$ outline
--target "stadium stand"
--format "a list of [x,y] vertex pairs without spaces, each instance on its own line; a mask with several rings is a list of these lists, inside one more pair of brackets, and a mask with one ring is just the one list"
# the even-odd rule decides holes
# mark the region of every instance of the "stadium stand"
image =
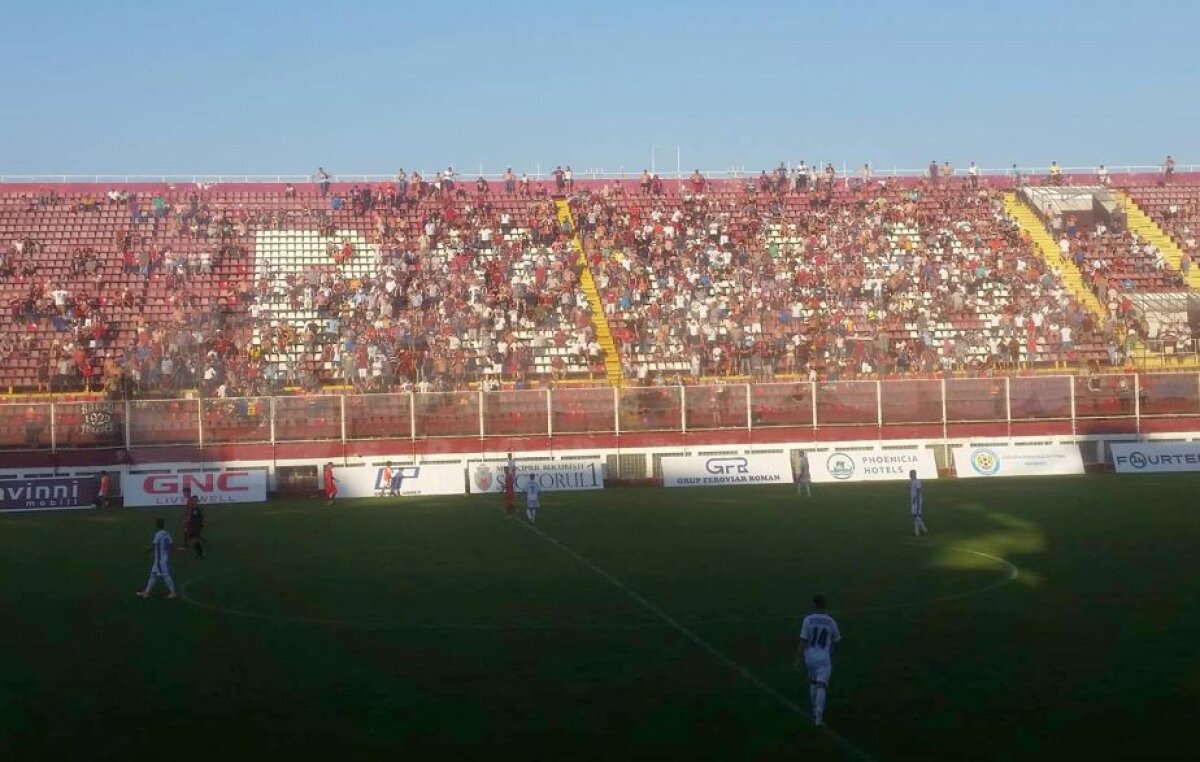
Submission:
[[209,395],[274,391],[288,384],[312,390],[335,381],[368,392],[410,383],[428,390],[504,380],[523,386],[528,375],[560,379],[603,373],[603,351],[595,340],[587,298],[579,287],[578,268],[552,202],[531,192],[493,194],[485,183],[469,190],[441,177],[434,183],[412,181],[372,188],[333,186],[326,197],[319,186],[130,187],[107,192],[75,187],[0,192],[0,291],[12,321],[0,344],[0,387],[44,391],[103,389],[114,393],[125,382],[146,392],[200,386]]
[[867,167],[856,177],[839,177],[832,168],[781,168],[749,180],[712,182],[699,175],[668,183],[650,172],[631,182],[554,179],[557,203],[547,188],[508,176],[495,190],[484,179],[462,185],[447,171],[429,183],[416,174],[383,184],[123,185],[106,191],[89,185],[0,186],[0,290],[9,318],[0,339],[0,387],[18,391],[166,395],[197,387],[207,397],[257,396],[294,388],[315,392],[333,384],[362,393],[409,388],[424,394],[466,388],[525,388],[544,382],[664,383],[718,377],[844,380],[935,373],[977,374],[1065,365],[1120,365],[1148,339],[1192,349],[1186,304],[1163,305],[1200,277],[1190,266],[1200,214],[1200,186],[1183,184],[1130,187],[1128,229],[1039,217],[1001,183],[972,176],[876,180]]
[[653,377],[736,375],[769,379],[778,374],[812,374],[833,379],[885,374],[965,370],[1118,359],[1109,350],[1116,326],[1102,323],[1065,292],[1059,273],[1044,263],[1005,215],[1000,191],[951,182],[911,184],[817,182],[820,190],[810,191],[765,176],[746,188],[702,189],[689,185],[680,193],[632,194],[617,186],[576,200],[576,214],[607,313],[621,342],[628,373],[643,381]]
[[1139,230],[1146,239],[1160,248],[1167,262],[1181,274],[1188,287],[1193,290],[1200,289],[1200,271],[1196,269],[1197,236],[1200,231],[1200,185],[1188,184],[1164,184],[1156,186],[1135,186],[1128,189],[1126,198],[1131,228]]

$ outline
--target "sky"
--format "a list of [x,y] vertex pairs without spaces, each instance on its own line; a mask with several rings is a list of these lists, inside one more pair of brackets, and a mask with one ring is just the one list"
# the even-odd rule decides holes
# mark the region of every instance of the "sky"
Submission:
[[1154,164],[1171,152],[1180,164],[1199,163],[1200,61],[1195,48],[1200,3],[1110,0],[959,2],[851,0],[771,2],[555,2],[319,2],[74,2],[2,0],[5,28],[4,112],[0,119],[0,174],[309,174],[320,164],[336,174],[390,174],[401,168],[429,171],[453,165],[461,174],[547,171],[558,163],[589,170],[675,172],[678,157],[684,172],[766,168],[802,160],[881,168],[921,168],[933,160],[986,167]]

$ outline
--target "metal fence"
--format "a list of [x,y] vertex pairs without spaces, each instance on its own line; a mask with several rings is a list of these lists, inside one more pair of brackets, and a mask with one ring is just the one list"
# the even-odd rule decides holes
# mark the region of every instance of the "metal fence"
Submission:
[[613,388],[566,388],[522,391],[419,393],[99,402],[43,402],[0,404],[0,450],[60,450],[93,448],[200,447],[308,442],[351,443],[378,440],[508,439],[547,436],[567,447],[590,436],[618,436],[810,429],[828,438],[871,438],[871,428],[879,438],[953,436],[983,423],[996,435],[1033,423],[1056,423],[1071,433],[1093,431],[1097,422],[1107,422],[1109,431],[1137,433],[1173,418],[1200,417],[1200,373],[1134,373],[1105,375],[808,382]]

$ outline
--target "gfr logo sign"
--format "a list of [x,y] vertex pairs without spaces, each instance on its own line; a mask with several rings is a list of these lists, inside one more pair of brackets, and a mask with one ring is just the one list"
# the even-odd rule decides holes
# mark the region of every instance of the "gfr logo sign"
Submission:
[[709,474],[720,475],[749,474],[748,460],[744,457],[718,457],[708,459],[705,464],[705,469]]

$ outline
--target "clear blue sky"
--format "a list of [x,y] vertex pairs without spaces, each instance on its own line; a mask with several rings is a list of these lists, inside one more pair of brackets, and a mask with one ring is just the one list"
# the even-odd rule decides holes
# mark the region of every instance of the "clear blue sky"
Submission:
[[1200,162],[1195,138],[1200,118],[1200,62],[1194,34],[1200,27],[1200,3],[1145,1],[957,2],[842,0],[822,2],[501,2],[306,2],[88,3],[47,1],[5,3],[5,114],[0,120],[0,173],[309,173],[318,164],[340,173],[389,173],[400,167],[430,170],[452,164],[463,173],[554,166],[642,169],[657,145],[658,168],[673,170],[678,145],[685,169],[764,168],[786,159],[920,168],[933,159],[995,167],[1011,165],[1156,163],[1169,151],[1181,163]]

